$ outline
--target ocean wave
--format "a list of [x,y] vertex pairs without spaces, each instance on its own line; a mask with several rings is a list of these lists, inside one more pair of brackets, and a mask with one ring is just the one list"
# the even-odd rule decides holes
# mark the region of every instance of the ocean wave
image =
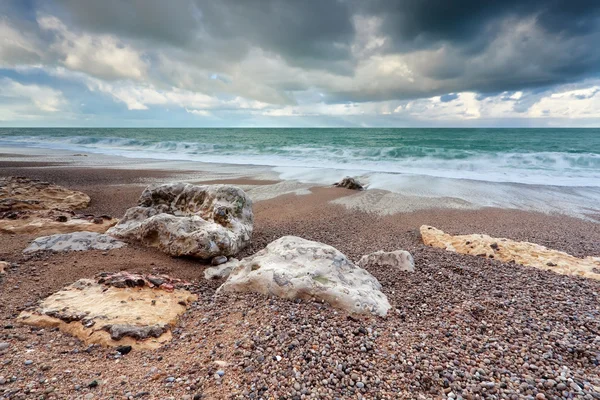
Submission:
[[399,174],[424,175],[445,178],[468,179],[485,181],[568,186],[587,186],[600,187],[600,155],[567,149],[563,151],[522,152],[514,151],[506,152],[410,145],[403,146],[333,145],[270,143],[258,141],[254,143],[240,143],[232,142],[212,143],[170,140],[157,141],[139,138],[80,136],[1,136],[0,144],[27,147],[51,148],[129,157],[234,164],[246,164],[303,169],[318,168]]

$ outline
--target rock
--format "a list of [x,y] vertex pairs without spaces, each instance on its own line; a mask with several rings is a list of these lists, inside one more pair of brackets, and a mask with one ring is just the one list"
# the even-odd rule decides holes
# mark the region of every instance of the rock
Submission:
[[87,195],[81,192],[70,190],[60,186],[45,182],[30,179],[23,177],[7,177],[5,178],[0,178],[0,211],[37,210],[45,210],[54,209],[73,210],[85,208],[89,205],[90,199]]
[[108,235],[92,232],[75,232],[64,234],[57,234],[48,236],[44,236],[36,239],[22,252],[28,254],[43,251],[52,251],[57,252],[76,251],[99,250],[108,250],[117,249],[125,246],[125,243],[114,238]]
[[352,190],[364,190],[364,189],[363,185],[358,182],[355,178],[349,176],[344,178],[340,181],[334,184],[334,186],[339,187],[340,187]]
[[250,242],[253,226],[252,202],[243,190],[234,186],[224,185],[209,185],[199,186],[182,183],[175,183],[149,187],[140,195],[139,206],[128,209],[122,220],[106,233],[114,236],[138,241],[148,246],[155,247],[172,256],[189,256],[208,259],[218,256],[230,256],[236,254]]
[[398,250],[390,252],[379,251],[362,256],[357,265],[362,268],[365,268],[372,265],[376,265],[393,268],[402,271],[414,272],[414,260],[412,256],[409,252],[402,250]]
[[216,266],[226,263],[228,260],[229,259],[225,256],[216,256],[218,257],[214,257],[211,261],[211,265]]
[[8,344],[10,343],[2,342],[0,344],[0,351],[2,351],[8,349],[10,345]]
[[518,264],[555,272],[559,274],[580,276],[600,280],[600,274],[594,270],[600,268],[600,257],[577,258],[567,253],[547,248],[540,245],[528,242],[520,242],[502,238],[495,238],[482,234],[460,235],[454,236],[447,234],[442,231],[430,226],[422,225],[420,231],[424,244],[454,252],[491,258],[504,262],[514,262]]
[[354,313],[370,312],[385,317],[390,306],[386,296],[381,291],[381,284],[365,270],[356,266],[342,253],[328,245],[292,236],[285,236],[271,243],[264,249],[255,254],[240,261],[240,265],[233,270],[226,281],[217,291],[247,291],[273,295],[289,299],[307,299],[314,298],[328,302],[333,306]]
[[128,346],[118,346],[116,349],[117,352],[124,355],[128,354],[132,350],[132,346],[126,345]]
[[97,218],[92,215],[75,214],[74,210],[88,207],[90,200],[89,196],[81,192],[71,190],[52,184],[22,177],[0,178],[0,233],[46,235],[79,231],[90,231],[102,233],[115,224],[117,220],[107,216]]
[[9,263],[4,261],[0,261],[0,275],[3,274],[5,274],[7,269],[11,266],[10,265]]
[[158,288],[149,281],[154,277],[121,272],[114,274],[102,274],[95,279],[81,279],[45,299],[34,309],[21,312],[17,320],[25,324],[40,327],[55,327],[78,338],[87,344],[97,344],[125,349],[128,345],[135,349],[156,349],[171,339],[171,329],[177,322],[180,315],[184,313],[191,302],[196,300],[196,296],[184,289],[186,283],[164,276],[160,276],[164,283]]
[[25,210],[27,211],[9,212],[0,213],[0,233],[19,234],[30,234],[38,236],[81,231],[87,231],[103,233],[119,221],[111,217],[99,219],[93,216],[77,214],[71,211],[55,210]]
[[238,266],[240,262],[238,259],[232,258],[227,262],[218,266],[205,269],[204,274],[205,279],[209,280],[216,279],[224,279],[228,277],[233,269],[234,269]]

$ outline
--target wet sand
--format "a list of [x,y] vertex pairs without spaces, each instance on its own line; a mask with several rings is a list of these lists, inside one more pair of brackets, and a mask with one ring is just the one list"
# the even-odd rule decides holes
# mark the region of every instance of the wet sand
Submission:
[[[312,187],[307,195],[285,194],[254,203],[255,224],[252,243],[239,257],[254,253],[282,235],[295,235],[333,245],[355,262],[364,254],[379,250],[409,250],[415,258],[414,274],[374,267],[369,270],[379,281],[393,308],[387,318],[353,317],[317,302],[293,302],[257,295],[214,295],[221,282],[203,280],[204,264],[196,260],[171,258],[158,251],[135,245],[112,251],[22,256],[21,251],[33,237],[25,235],[0,236],[0,259],[14,263],[0,281],[0,343],[8,343],[8,348],[0,351],[1,398],[139,398],[143,399],[222,398],[383,398],[465,398],[600,398],[600,282],[424,247],[417,231],[423,223],[454,234],[480,233],[534,242],[579,256],[600,255],[600,224],[569,217],[502,209],[454,210],[438,208],[388,215],[351,210],[331,202],[356,194],[350,190],[328,187]],[[19,326],[14,320],[20,310],[80,278],[90,278],[101,271],[161,272],[196,283],[199,300],[180,321],[171,343],[157,351],[136,351],[119,358],[114,350],[88,346],[57,331]],[[21,165],[2,161],[0,175],[21,175],[46,180],[88,193],[92,199],[89,212],[118,216],[135,204],[145,185],[153,181],[186,180],[199,182],[198,176],[175,171],[65,167],[47,164]],[[272,181],[236,179],[222,182],[249,188],[273,185]],[[215,379],[216,360],[228,362],[223,379]]]

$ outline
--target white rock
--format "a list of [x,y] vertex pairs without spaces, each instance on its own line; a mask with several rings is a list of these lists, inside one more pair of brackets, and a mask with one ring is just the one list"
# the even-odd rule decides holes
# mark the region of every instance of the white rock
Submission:
[[252,202],[245,192],[238,187],[226,185],[209,185],[199,186],[182,183],[174,183],[148,187],[141,195],[138,207],[129,208],[121,221],[106,233],[114,236],[138,241],[148,246],[155,247],[172,256],[190,256],[206,259],[221,255],[228,256],[236,254],[250,242],[253,226]]
[[373,265],[376,265],[393,268],[403,271],[414,272],[414,260],[412,256],[408,251],[402,250],[398,250],[390,252],[379,251],[362,256],[357,265],[363,268]]
[[58,234],[40,237],[35,240],[22,252],[26,254],[33,253],[40,251],[51,251],[58,252],[75,251],[98,250],[106,250],[117,249],[125,246],[125,243],[105,234],[83,231],[64,234]]
[[214,267],[207,268],[204,272],[205,279],[209,280],[216,279],[222,279],[227,278],[230,274],[232,270],[239,266],[240,262],[238,259],[232,258],[227,262]]
[[354,313],[364,313],[368,312],[385,317],[390,306],[386,296],[381,291],[381,286],[377,279],[363,269],[356,266],[343,254],[333,247],[294,236],[285,236],[271,243],[264,249],[255,254],[240,261],[240,265],[230,273],[228,280],[218,289],[225,291],[247,291],[273,295],[289,299],[302,298],[306,299],[315,298],[326,301],[333,306]]

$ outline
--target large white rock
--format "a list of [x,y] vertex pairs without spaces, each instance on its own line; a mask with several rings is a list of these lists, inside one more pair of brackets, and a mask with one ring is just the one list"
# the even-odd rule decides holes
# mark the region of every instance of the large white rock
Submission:
[[401,271],[414,272],[414,260],[412,256],[408,251],[402,250],[398,250],[390,252],[379,251],[362,256],[357,265],[363,268],[374,265],[384,266],[396,269]]
[[365,313],[370,312],[377,315],[385,316],[390,307],[387,297],[381,291],[381,286],[377,279],[365,270],[356,266],[343,254],[331,246],[293,236],[285,236],[271,243],[264,249],[255,254],[240,261],[240,265],[231,272],[227,281],[220,287],[218,291],[247,291],[273,295],[287,299],[306,298],[315,298],[323,300],[335,307],[354,313]]
[[175,183],[149,187],[142,193],[137,206],[129,209],[121,221],[106,232],[116,237],[138,241],[148,246],[155,247],[172,256],[190,256],[206,259],[221,255],[228,256],[236,254],[250,242],[253,226],[252,202],[242,189],[228,185],[206,185],[200,186],[182,183]]
[[28,254],[43,251],[65,252],[70,251],[103,250],[117,249],[125,246],[125,243],[114,238],[108,235],[94,232],[75,232],[64,234],[58,234],[40,237],[34,240],[22,253]]

